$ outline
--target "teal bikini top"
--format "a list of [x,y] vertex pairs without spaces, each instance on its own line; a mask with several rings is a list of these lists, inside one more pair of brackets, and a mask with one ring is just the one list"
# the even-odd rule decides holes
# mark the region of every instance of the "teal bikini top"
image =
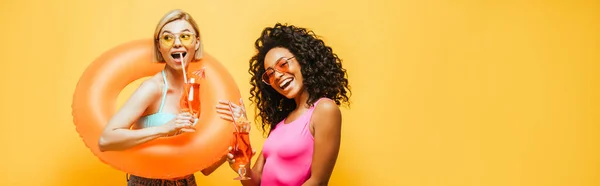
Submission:
[[133,128],[142,128],[159,126],[167,123],[176,117],[176,114],[162,112],[166,99],[167,91],[169,87],[168,84],[164,70],[163,69],[162,73],[164,84],[165,85],[162,93],[161,102],[158,112],[153,114],[147,115],[142,117],[136,122],[136,126]]

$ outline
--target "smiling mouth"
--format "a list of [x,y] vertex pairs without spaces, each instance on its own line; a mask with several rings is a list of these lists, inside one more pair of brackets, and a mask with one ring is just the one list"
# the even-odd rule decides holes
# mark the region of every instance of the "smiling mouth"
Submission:
[[286,88],[290,85],[292,80],[294,79],[292,78],[288,78],[284,80],[280,83],[280,84],[279,86],[282,90]]
[[178,59],[182,60],[184,59],[180,59],[180,55],[181,57],[185,57],[187,53],[188,52],[175,52],[171,54],[172,58],[174,59]]

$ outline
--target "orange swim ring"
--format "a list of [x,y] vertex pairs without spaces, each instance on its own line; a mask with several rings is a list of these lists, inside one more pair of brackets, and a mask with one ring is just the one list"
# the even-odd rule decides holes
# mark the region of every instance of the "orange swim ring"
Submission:
[[72,112],[76,129],[85,144],[100,160],[116,169],[135,175],[149,178],[166,179],[180,177],[197,172],[213,164],[226,154],[232,138],[233,125],[218,116],[215,106],[219,100],[238,100],[241,96],[238,88],[231,75],[216,59],[204,52],[203,59],[189,64],[189,73],[205,67],[205,78],[200,80],[201,112],[193,133],[186,133],[172,137],[157,139],[124,151],[113,151],[101,152],[98,145],[98,141],[104,128],[116,110],[116,101],[119,94],[127,85],[134,81],[157,73],[164,68],[164,63],[152,63],[153,41],[149,39],[129,42],[109,50],[93,61],[81,76],[75,90],[72,106]]

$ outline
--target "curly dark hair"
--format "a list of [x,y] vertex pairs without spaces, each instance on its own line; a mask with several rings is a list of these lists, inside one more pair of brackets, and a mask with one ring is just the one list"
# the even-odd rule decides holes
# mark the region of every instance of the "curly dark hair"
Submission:
[[346,70],[342,68],[341,59],[333,52],[331,47],[327,46],[313,31],[291,25],[277,23],[272,27],[268,27],[263,30],[260,36],[255,42],[255,47],[257,52],[250,60],[250,67],[249,72],[252,77],[250,83],[252,87],[250,91],[251,97],[249,98],[252,103],[256,104],[255,121],[262,120],[261,126],[264,134],[268,131],[267,136],[275,128],[277,124],[290,114],[296,107],[295,99],[289,99],[279,93],[270,86],[261,82],[261,76],[265,72],[264,63],[264,59],[266,55],[271,49],[280,47],[288,49],[295,57],[301,67],[301,71],[303,78],[303,85],[310,95],[306,103],[311,106],[320,98],[325,97],[334,100],[337,105],[344,103],[349,106],[349,96],[351,93],[347,77]]

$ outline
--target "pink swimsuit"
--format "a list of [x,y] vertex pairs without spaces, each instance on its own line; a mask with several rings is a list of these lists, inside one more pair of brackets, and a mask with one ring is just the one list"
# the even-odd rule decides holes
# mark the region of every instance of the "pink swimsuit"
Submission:
[[315,107],[324,97],[315,102],[313,107],[310,108],[297,119],[287,124],[284,124],[286,120],[281,121],[277,126],[270,134],[266,140],[263,147],[263,155],[265,159],[265,163],[263,168],[261,180],[261,185],[268,186],[300,186],[310,177],[314,143],[314,139],[310,131],[310,127],[309,123]]

